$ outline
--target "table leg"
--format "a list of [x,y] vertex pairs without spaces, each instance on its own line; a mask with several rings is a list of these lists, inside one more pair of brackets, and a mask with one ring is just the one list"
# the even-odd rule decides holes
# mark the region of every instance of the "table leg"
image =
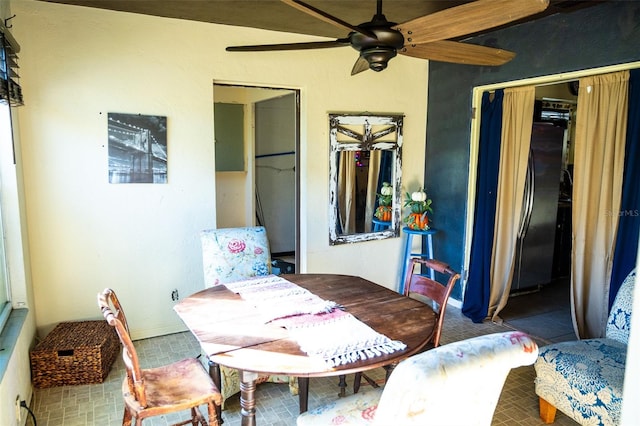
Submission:
[[239,371],[240,377],[240,388],[241,394],[240,396],[241,412],[242,417],[241,422],[241,426],[255,426],[256,422],[255,415],[256,411],[255,406],[255,397],[256,381],[258,377],[258,373],[241,370]]
[[[209,374],[217,388],[221,391],[221,374],[220,365],[214,362],[209,359],[208,362],[209,370]],[[224,422],[222,418],[221,411],[221,406],[217,405],[215,407],[218,422],[221,426]]]
[[339,378],[339,383],[340,391],[338,395],[341,398],[346,396],[346,386],[347,388],[346,381],[346,375],[340,375]]
[[299,399],[299,405],[300,415],[308,410],[308,400],[309,378],[307,377],[298,377]]

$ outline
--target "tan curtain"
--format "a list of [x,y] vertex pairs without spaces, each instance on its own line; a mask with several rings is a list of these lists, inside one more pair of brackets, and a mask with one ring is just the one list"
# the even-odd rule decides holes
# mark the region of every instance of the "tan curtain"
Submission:
[[629,71],[580,78],[576,122],[572,226],[572,266],[571,289],[572,314],[577,335],[581,338],[603,337],[607,316],[608,291],[611,273],[621,196],[628,104],[628,89]]
[[491,284],[488,314],[495,323],[503,321],[498,317],[499,312],[506,306],[509,295],[514,268],[514,260],[523,207],[523,199],[532,129],[535,98],[535,85],[504,90],[500,159],[496,206],[495,230],[492,255]]
[[340,160],[338,174],[338,200],[340,220],[343,234],[350,234],[355,233],[356,229],[355,217],[356,205],[355,207],[356,176],[355,151],[340,151]]
[[367,191],[366,198],[365,221],[365,232],[373,231],[372,220],[374,213],[377,193],[376,192],[380,170],[381,152],[380,150],[371,150],[370,155],[368,168]]

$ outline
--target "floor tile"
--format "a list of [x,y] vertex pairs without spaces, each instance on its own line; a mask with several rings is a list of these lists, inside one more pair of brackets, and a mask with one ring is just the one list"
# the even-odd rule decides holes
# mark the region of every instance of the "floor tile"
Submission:
[[[100,426],[121,425],[123,409],[120,388],[124,372],[122,361],[118,358],[104,384],[36,389],[31,405],[39,425],[59,426],[93,425]],[[459,309],[448,306],[441,342],[443,344],[481,335],[518,329],[528,332],[542,345],[549,343],[550,339],[570,339],[573,332],[571,322],[565,320],[562,304],[557,295],[553,295],[552,306],[538,306],[521,298],[506,312],[504,324],[485,323],[475,324],[463,315]],[[538,416],[538,400],[534,390],[535,371],[531,365],[512,370],[505,383],[491,426],[510,426],[515,425],[536,426],[543,425]],[[289,394],[287,385],[267,383],[258,386],[256,391],[257,403],[257,425],[282,426],[294,425],[298,410],[298,397]],[[141,358],[141,364],[145,367],[163,364],[185,357],[192,357],[200,351],[198,343],[188,331],[134,342]],[[338,377],[327,377],[310,379],[309,407],[316,407],[334,400],[339,396]],[[226,426],[240,425],[240,409],[239,396],[235,395],[227,401],[223,416]],[[161,417],[144,421],[147,426],[164,426],[175,417]],[[573,421],[559,412],[556,417],[555,426],[576,425]],[[380,383],[384,383],[384,369],[379,369],[366,373]],[[347,375],[347,394],[352,393],[353,375]],[[371,387],[367,382],[362,380],[361,392]],[[536,295],[537,300],[545,305],[544,295]],[[529,311],[523,310],[516,305],[528,307]]]

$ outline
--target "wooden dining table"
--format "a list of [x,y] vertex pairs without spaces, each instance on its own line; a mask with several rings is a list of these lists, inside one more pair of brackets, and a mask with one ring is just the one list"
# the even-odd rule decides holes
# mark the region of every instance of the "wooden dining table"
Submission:
[[[288,274],[281,277],[307,290],[323,299],[335,302],[343,309],[374,330],[390,339],[404,343],[406,348],[391,353],[330,367],[323,359],[306,354],[287,329],[271,323],[266,323],[258,310],[249,302],[223,285],[211,287],[186,297],[174,306],[175,311],[198,341],[209,360],[210,368],[221,365],[240,370],[240,377],[242,426],[252,426],[256,424],[255,389],[258,373],[272,375],[286,375],[298,377],[300,388],[300,411],[307,411],[308,378],[313,377],[336,376],[354,373],[394,364],[420,351],[429,342],[435,326],[435,313],[429,305],[401,295],[394,291],[357,276],[333,274]],[[219,373],[210,372],[213,378],[219,377]]]

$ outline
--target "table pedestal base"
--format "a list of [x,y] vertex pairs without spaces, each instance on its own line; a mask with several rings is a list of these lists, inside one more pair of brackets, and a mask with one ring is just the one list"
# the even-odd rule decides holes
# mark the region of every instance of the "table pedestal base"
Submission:
[[256,414],[255,397],[256,381],[258,377],[258,373],[240,370],[240,389],[241,393],[240,397],[241,413],[242,417],[241,424],[243,426],[256,426],[255,412]]

